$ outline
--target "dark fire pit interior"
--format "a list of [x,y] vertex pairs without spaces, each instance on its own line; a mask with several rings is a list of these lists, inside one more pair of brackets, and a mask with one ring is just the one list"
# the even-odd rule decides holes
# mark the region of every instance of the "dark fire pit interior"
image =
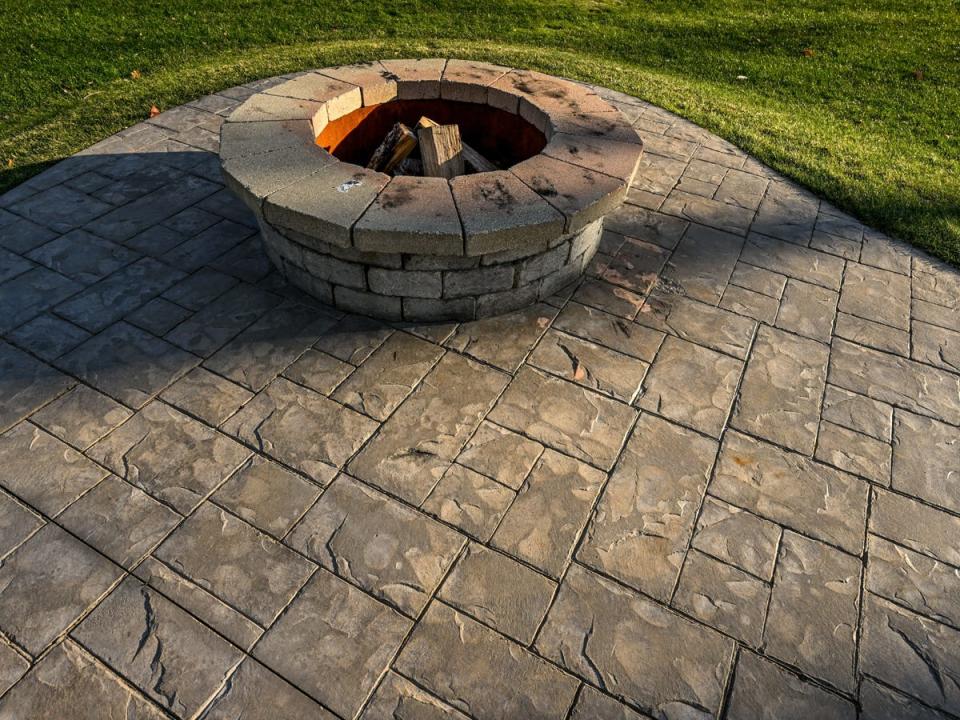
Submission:
[[317,138],[317,144],[342,161],[365,166],[372,152],[395,123],[400,122],[410,127],[416,127],[419,118],[426,116],[443,125],[456,124],[464,141],[474,147],[499,168],[508,168],[541,152],[547,143],[545,135],[519,115],[486,105],[449,100],[401,100],[360,108],[327,124]]

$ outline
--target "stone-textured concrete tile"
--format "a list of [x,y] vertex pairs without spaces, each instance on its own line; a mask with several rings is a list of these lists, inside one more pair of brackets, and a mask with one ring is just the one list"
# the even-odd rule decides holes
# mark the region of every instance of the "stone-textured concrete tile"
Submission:
[[781,533],[780,527],[760,517],[708,496],[704,501],[696,530],[691,544],[694,548],[768,581],[772,579]]
[[490,477],[515,490],[519,490],[525,478],[543,451],[541,444],[488,422],[484,421],[458,457],[458,463]]
[[909,331],[911,286],[909,277],[892,272],[854,263],[849,263],[845,272],[839,306],[841,311],[870,320]]
[[610,469],[637,414],[633,409],[610,398],[532,369],[524,367],[520,370],[490,415],[490,419],[510,429],[522,432],[548,446],[553,447],[604,469]]
[[46,268],[37,266],[4,283],[0,295],[0,332],[6,333],[65,299],[73,295],[82,289],[82,285]]
[[403,640],[412,623],[387,606],[380,603],[322,568],[314,575],[288,609],[267,633],[253,652],[256,657],[316,700],[342,716],[352,717],[357,713]]
[[196,367],[161,393],[160,397],[165,401],[213,426],[218,426],[226,419],[231,416],[252,398],[254,394],[248,390],[201,367]]
[[260,638],[264,630],[251,620],[200,586],[192,582],[171,568],[149,556],[134,570],[134,575],[147,584],[208,625],[240,648],[247,650]]
[[10,216],[16,218],[3,226],[3,233],[0,233],[0,245],[16,253],[24,254],[56,237],[56,233],[27,219],[14,216],[10,213],[5,213],[4,217]]
[[355,315],[347,315],[325,333],[315,344],[316,348],[345,362],[354,365],[360,365],[394,332],[392,328],[377,320]]
[[40,407],[51,401],[72,385],[74,381],[53,368],[4,342],[0,341],[0,431],[6,430]]
[[106,476],[107,472],[76,451],[39,428],[28,423],[21,423],[0,436],[0,464],[3,468],[0,478],[0,485],[33,507],[50,516],[56,516],[64,508]]
[[236,279],[223,273],[208,268],[204,268],[175,284],[162,294],[162,297],[192,311],[198,311],[238,284]]
[[284,370],[283,376],[327,396],[354,371],[354,367],[326,353],[309,348],[299,359]]
[[93,283],[137,259],[140,255],[124,247],[102,239],[83,230],[74,230],[30,252],[27,256],[36,262],[44,265],[78,282],[86,284]]
[[955,331],[929,324],[915,321],[913,325],[913,341],[911,357],[916,360],[934,365],[953,372],[960,372],[960,332]]
[[704,493],[718,445],[706,438],[650,415],[644,415],[637,424],[617,468],[612,475],[589,526],[577,559],[656,598],[669,600],[678,576],[693,528],[697,510]]
[[668,250],[675,248],[690,224],[678,218],[631,205],[625,204],[605,217],[604,224],[605,229],[614,233],[657,245]]
[[213,494],[212,500],[264,532],[276,538],[282,538],[321,494],[320,488],[278,464],[255,455]]
[[904,720],[908,718],[912,720],[948,720],[947,716],[923,705],[918,701],[884,686],[866,677],[861,684],[860,692],[861,716],[864,720]]
[[816,717],[820,720],[854,720],[857,716],[856,708],[851,702],[818,687],[783,669],[769,660],[749,652],[741,652],[739,659],[727,716],[731,720],[805,720]]
[[133,414],[130,410],[104,395],[84,385],[78,385],[33,415],[30,420],[76,448],[85,449],[122,423]]
[[864,601],[863,635],[860,650],[860,670],[934,707],[946,710],[954,710],[960,701],[960,689],[955,681],[960,671],[960,631],[915,614],[874,595],[866,593]]
[[161,259],[166,263],[185,272],[193,272],[209,264],[237,246],[254,232],[251,228],[243,224],[227,220],[223,220],[163,254]]
[[515,492],[479,473],[456,463],[451,466],[421,507],[442,520],[459,528],[469,535],[483,541],[488,541],[516,496]]
[[469,614],[520,643],[527,645],[533,640],[535,633],[548,609],[556,587],[555,583],[506,556],[476,544],[471,544],[440,590],[439,597],[449,604]]
[[738,262],[731,277],[731,284],[777,299],[781,299],[787,280],[785,276],[775,272],[742,262]]
[[504,517],[492,540],[493,545],[525,561],[554,578],[562,575],[574,549],[575,544],[586,525],[592,508],[605,479],[605,474],[594,468],[548,449],[532,470],[517,498]]
[[111,206],[88,195],[71,189],[63,185],[58,185],[38,193],[11,206],[12,210],[21,216],[58,232],[65,233],[78,227],[110,210]]
[[45,523],[42,519],[6,493],[0,493],[0,557],[4,556],[19,545],[32,533]]
[[683,173],[687,163],[679,160],[645,152],[641,158],[633,184],[634,187],[654,193],[665,194],[670,192]]
[[866,435],[855,432],[844,427],[823,421],[820,426],[820,430],[815,458],[825,463],[884,485],[889,485],[891,468],[891,448],[889,444]]
[[251,454],[248,449],[157,400],[144,408],[126,423],[91,448],[89,455],[124,479],[184,514],[192,510]]
[[863,546],[863,533],[865,525],[868,484],[853,476],[735,432],[728,432],[725,436],[714,477],[709,488],[711,494],[730,503],[750,510],[775,522],[838,545],[848,551],[859,554]]
[[[378,434],[348,466],[351,474],[416,504],[421,505],[496,400],[508,381],[508,376],[454,353],[447,353],[414,391],[383,426]],[[468,387],[470,393],[449,393],[448,387]]]
[[192,311],[183,308],[161,297],[156,297],[124,317],[126,321],[157,336],[162,336],[192,315]]
[[861,561],[836,549],[787,531],[783,538],[764,636],[766,652],[840,689],[850,692],[855,690],[855,649],[858,619]]
[[335,716],[297,689],[256,661],[248,658],[244,660],[219,693],[201,715],[202,720],[305,720],[334,720]]
[[317,561],[324,567],[411,616],[416,616],[422,609],[463,546],[465,538],[441,524],[346,476],[340,476],[308,512],[286,540],[290,546]]
[[380,421],[385,420],[408,395],[444,352],[442,348],[407,333],[398,332],[391,335],[331,396],[335,400]]
[[[5,643],[0,643],[0,696],[7,692],[27,671],[30,665],[27,659],[26,659],[9,645]],[[0,717],[6,711],[2,703],[0,703]]]
[[778,299],[731,284],[725,290],[719,305],[722,309],[771,325],[775,322],[779,309]]
[[818,204],[815,199],[802,196],[780,183],[774,182],[770,186],[766,195],[761,203],[753,225],[753,230],[801,246],[809,242],[817,218]]
[[643,716],[626,706],[601,693],[590,686],[583,684],[576,702],[569,716],[569,720],[643,720]]
[[206,502],[154,552],[154,556],[241,611],[267,628],[310,576],[315,568],[311,563],[231,514]]
[[576,303],[572,302],[567,304],[554,323],[554,328],[586,339],[633,357],[649,362],[653,360],[664,337],[664,333],[628,321],[622,318]]
[[809,283],[819,285],[832,290],[839,290],[845,264],[843,259],[838,257],[752,232],[748,237],[741,256],[741,261]]
[[139,720],[162,720],[165,716],[163,712],[134,693],[116,676],[75,643],[67,640],[55,648],[17,685],[0,702],[0,717],[11,720],[30,717],[69,718],[76,720],[101,720],[105,718],[135,718]]
[[952,308],[925,301],[917,298],[912,299],[912,320],[930,324],[960,332],[960,305]]
[[897,410],[894,416],[892,485],[896,489],[931,503],[956,511],[960,511],[960,429],[932,419]]
[[160,188],[140,197],[101,216],[87,224],[86,228],[97,235],[116,242],[124,242],[146,229],[213,194],[223,186],[192,175],[186,175]]
[[47,524],[3,561],[0,572],[0,627],[6,636],[34,656],[38,655],[53,641],[102,597],[122,573],[121,569],[55,525]]
[[742,359],[746,358],[757,324],[749,319],[728,311],[698,302],[680,295],[667,293],[654,293],[648,297],[636,318],[638,323],[676,336],[680,338]]
[[269,310],[280,302],[280,297],[274,294],[246,284],[242,284],[227,291],[209,304],[204,306],[190,318],[175,328],[165,336],[166,340],[193,353],[206,357],[212,354]]
[[657,413],[711,436],[718,437],[725,425],[741,375],[743,363],[731,357],[672,336],[667,336],[644,382],[636,403],[640,408]]
[[952,515],[898,494],[877,490],[874,494],[869,527],[870,531],[895,542],[955,566],[960,566],[960,519]]
[[440,603],[434,602],[415,630],[395,664],[397,669],[453,706],[480,720],[493,720],[506,717],[520,717],[533,719],[564,718],[573,701],[578,682],[536,656],[471,619]]
[[744,242],[743,237],[696,225],[692,225],[671,257],[663,274],[664,277],[679,284],[690,297],[712,305],[717,305],[731,276]]
[[776,327],[828,344],[831,338],[838,299],[837,292],[790,278],[786,286],[776,321]]
[[575,301],[629,320],[634,319],[644,302],[644,296],[625,288],[598,280],[587,279],[576,290],[573,296]]
[[857,344],[906,357],[910,356],[910,334],[906,331],[841,312],[837,316],[834,332],[835,336]]
[[893,409],[888,405],[828,384],[823,399],[822,419],[886,442],[891,438],[892,431]]
[[660,208],[661,212],[672,214],[690,221],[736,235],[745,236],[754,216],[754,209],[718,201],[704,195],[713,195],[719,188],[719,184],[685,176],[678,187],[672,191]]
[[860,347],[841,340],[833,342],[828,379],[831,383],[843,388],[916,413],[932,416],[955,425],[960,423],[960,376],[895,356]]
[[91,286],[56,307],[56,313],[91,332],[98,332],[137,308],[185,276],[182,273],[152,258],[147,257],[125,267]]
[[179,717],[192,717],[217,692],[242,657],[242,653],[166,598],[129,576],[71,633],[74,638],[154,701]]
[[605,281],[624,287],[641,294],[646,294],[654,285],[669,256],[669,252],[658,245],[633,238],[628,236],[608,264],[601,275]]
[[224,430],[259,448],[259,450],[325,484],[332,478],[331,469],[342,466],[372,434],[377,426],[375,422],[312,391],[280,378],[270,384],[242,409],[224,424]]
[[827,253],[856,262],[860,259],[861,249],[861,241],[835,235],[819,230],[815,230],[811,239],[810,248]]
[[364,720],[394,720],[401,718],[412,720],[467,720],[467,717],[453,707],[431,695],[401,676],[391,671],[384,678],[361,717]]
[[862,241],[862,247],[861,262],[883,269],[909,275],[911,270],[911,258],[917,253],[906,244],[894,240],[870,228],[865,228]]
[[182,518],[176,513],[133,486],[114,476],[109,476],[74,503],[58,518],[58,522],[78,537],[120,565],[129,568],[153,549]]
[[728,171],[721,182],[714,199],[721,202],[753,210],[757,209],[761,202],[764,193],[769,183],[768,179],[734,169],[733,169]]
[[755,649],[760,643],[770,590],[766,583],[733,567],[720,562],[702,553],[691,551],[684,564],[672,604],[707,625],[731,635]]
[[556,309],[544,304],[538,304],[526,309],[500,316],[462,324],[447,342],[446,346],[513,373],[547,329],[557,313]]
[[315,342],[322,333],[336,322],[336,317],[313,307],[291,303],[284,303],[268,312],[205,361],[205,367],[255,392],[262,389]]
[[733,660],[734,643],[714,631],[687,620],[652,602],[574,564],[566,578],[535,644],[539,652],[613,695],[629,702],[655,717],[679,717],[692,712],[718,716],[726,678]]
[[867,546],[868,556],[866,574],[866,588],[871,592],[938,621],[960,626],[960,571],[938,561],[897,545],[875,535],[869,535]]
[[589,388],[595,389],[627,402],[632,402],[647,371],[647,363],[571,335],[551,329],[542,339],[528,361],[534,366]]
[[141,408],[156,394],[191,369],[200,360],[193,355],[124,322],[119,322],[85,342],[58,360],[58,366],[76,375],[95,388],[133,408]]
[[762,327],[758,333],[751,357],[748,361],[735,411],[731,419],[732,426],[805,454],[812,454],[815,447],[821,400],[824,390],[829,352],[827,346],[768,327]]
[[7,334],[8,339],[46,361],[51,361],[80,344],[84,340],[90,337],[90,333],[74,325],[51,314],[46,314],[38,316]]

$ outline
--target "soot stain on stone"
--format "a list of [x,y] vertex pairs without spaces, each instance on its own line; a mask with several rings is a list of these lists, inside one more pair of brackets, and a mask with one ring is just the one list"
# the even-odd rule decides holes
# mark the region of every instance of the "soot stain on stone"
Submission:
[[531,186],[537,193],[544,197],[554,197],[558,195],[558,192],[550,179],[542,175],[536,175],[531,178]]
[[493,186],[480,186],[479,191],[483,199],[494,203],[498,209],[507,210],[516,204],[516,200],[502,181],[498,179]]
[[386,197],[383,199],[381,204],[384,209],[395,209],[407,204],[413,200],[413,195],[408,187],[391,190],[389,193],[385,193]]

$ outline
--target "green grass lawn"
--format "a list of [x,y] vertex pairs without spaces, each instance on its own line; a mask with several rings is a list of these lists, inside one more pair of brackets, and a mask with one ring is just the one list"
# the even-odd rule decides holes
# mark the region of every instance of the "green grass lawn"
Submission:
[[0,0],[0,192],[57,160],[146,117],[152,103],[163,109],[238,83],[293,70],[379,57],[458,56],[529,67],[598,83],[642,97],[706,127],[875,226],[960,265],[960,5],[954,0],[572,0],[457,2],[450,0],[164,0]]

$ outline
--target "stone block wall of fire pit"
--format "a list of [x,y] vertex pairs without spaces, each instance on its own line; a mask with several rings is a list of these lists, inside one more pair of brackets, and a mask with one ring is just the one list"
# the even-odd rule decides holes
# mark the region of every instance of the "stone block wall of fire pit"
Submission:
[[[256,212],[268,255],[288,281],[321,300],[346,310],[393,320],[466,320],[501,313],[537,302],[579,277],[597,249],[604,215],[622,204],[639,162],[643,143],[618,111],[581,85],[539,73],[468,61],[431,59],[381,61],[307,72],[250,97],[223,123],[220,159],[227,184]],[[396,119],[413,124],[426,111],[460,125],[465,141],[498,159],[503,169],[452,178],[389,176],[352,163],[365,136],[374,137]]]

